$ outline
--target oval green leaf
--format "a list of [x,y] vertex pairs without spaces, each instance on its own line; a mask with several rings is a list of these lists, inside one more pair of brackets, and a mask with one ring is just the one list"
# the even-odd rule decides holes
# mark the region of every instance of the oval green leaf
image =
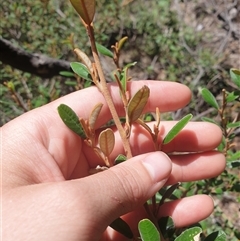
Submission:
[[87,54],[84,54],[86,53],[77,48],[76,49],[75,47],[74,52],[77,56],[78,58],[85,67],[87,67],[89,73],[92,73],[93,71],[92,63],[90,59]]
[[202,117],[201,120],[207,122],[212,123],[218,125],[218,123],[214,120],[211,118],[206,117]]
[[74,73],[73,73],[69,71],[61,71],[58,73],[62,76],[69,77],[74,77],[75,76]]
[[71,63],[70,64],[70,65],[72,69],[74,72],[75,73],[82,78],[89,81],[92,81],[91,75],[88,69],[84,64],[77,62],[73,62]]
[[175,240],[176,241],[199,241],[200,239],[200,234],[202,233],[202,229],[199,227],[192,227],[194,228],[190,228],[181,233],[182,234],[178,236]]
[[112,222],[109,226],[126,237],[130,239],[134,238],[133,237],[133,234],[129,226],[124,220],[119,217],[120,218],[118,218]]
[[179,133],[187,124],[192,118],[193,116],[192,114],[188,114],[175,124],[173,127],[167,134],[163,141],[163,144],[166,144],[173,140]]
[[149,97],[150,91],[150,89],[146,86],[144,85],[131,99],[129,102],[127,109],[127,113],[129,118],[130,123],[131,123],[137,120],[141,115],[145,106],[147,103]]
[[78,84],[76,83],[78,82],[74,81],[67,80],[63,83],[69,86],[75,86]]
[[108,49],[102,45],[98,43],[96,43],[96,47],[99,53],[101,54],[109,57],[112,58],[114,57],[113,52]]
[[230,74],[232,81],[236,84],[239,89],[240,87],[240,70],[232,68],[231,70],[230,68]]
[[215,98],[211,92],[207,89],[206,88],[202,88],[200,92],[203,98],[207,103],[213,107],[218,110],[219,108],[219,106]]
[[160,241],[160,235],[157,229],[153,223],[148,219],[144,219],[140,221],[138,225],[138,229],[142,240],[145,241]]
[[86,136],[80,122],[78,117],[74,111],[68,106],[64,104],[62,104],[58,106],[58,112],[62,120],[69,129],[70,129],[77,134],[82,138],[85,139],[86,137]]
[[101,150],[105,155],[105,156],[109,157],[109,156],[113,150],[115,143],[115,137],[113,132],[112,129],[108,128],[107,129],[102,131],[99,136],[99,145]]
[[95,13],[95,0],[70,0],[71,3],[77,12],[85,23],[85,24],[90,25],[92,23]]
[[225,233],[221,230],[219,231],[217,231],[212,233],[205,238],[204,241],[226,241],[227,239],[227,237]]
[[[232,161],[231,162],[230,164],[231,166],[233,169],[235,164],[237,164],[237,166],[240,166],[240,150],[236,152],[237,153],[231,154],[232,155],[228,158],[228,162]],[[233,160],[235,163],[233,166]]]
[[239,128],[240,126],[240,121],[236,121],[238,122],[229,123],[227,124],[227,128]]

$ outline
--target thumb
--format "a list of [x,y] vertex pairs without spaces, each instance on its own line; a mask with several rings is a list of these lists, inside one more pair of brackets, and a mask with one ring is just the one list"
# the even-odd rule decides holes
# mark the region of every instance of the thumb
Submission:
[[[157,192],[166,182],[171,172],[171,162],[168,156],[162,152],[155,152],[137,156],[128,160],[105,171],[85,178],[76,180],[75,184],[80,186],[79,190],[84,193],[79,194],[81,197],[81,202],[84,203],[85,210],[88,210],[87,216],[97,224],[103,226],[101,228],[105,229],[110,223],[118,217],[131,211],[132,211],[141,206]],[[86,199],[84,202],[83,197]]]
[[163,152],[155,152],[136,156],[123,163],[97,174],[83,178],[69,181],[61,182],[46,183],[21,187],[10,190],[8,194],[5,194],[4,210],[5,230],[4,235],[7,240],[15,240],[19,238],[22,240],[53,240],[57,241],[70,240],[89,240],[98,240],[101,235],[110,223],[118,217],[131,211],[139,207],[156,193],[164,184],[168,178],[171,172],[171,161]]

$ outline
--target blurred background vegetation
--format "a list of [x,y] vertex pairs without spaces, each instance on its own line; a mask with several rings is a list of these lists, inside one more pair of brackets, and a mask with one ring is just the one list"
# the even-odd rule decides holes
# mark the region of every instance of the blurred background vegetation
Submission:
[[[199,120],[203,117],[216,117],[216,111],[205,104],[199,93],[199,88],[207,87],[220,102],[222,98],[221,92],[224,87],[229,92],[238,89],[230,80],[229,69],[233,67],[240,69],[240,7],[239,0],[197,0],[193,1],[181,0],[98,0],[95,22],[96,41],[109,48],[123,36],[128,36],[128,40],[124,47],[121,57],[122,65],[136,61],[137,65],[131,68],[130,74],[133,79],[147,79],[176,81],[185,84],[191,88],[193,95],[191,103],[185,108],[165,116],[168,119],[177,119],[190,112],[195,116],[193,120]],[[73,53],[71,41],[74,33],[74,40],[75,46],[90,54],[88,39],[75,11],[70,5],[69,1],[57,0],[39,0],[35,1],[25,0],[6,0],[1,3],[0,9],[1,27],[1,40],[8,40],[12,45],[25,51],[30,54],[43,54],[57,61],[62,60],[68,63],[77,59]],[[22,113],[45,104],[61,96],[81,88],[85,83],[81,80],[70,77],[64,77],[59,74],[52,76],[43,76],[40,69],[37,75],[30,72],[24,72],[6,63],[1,48],[0,77],[1,93],[0,125],[4,124]],[[237,229],[240,229],[239,210],[239,169],[227,171],[218,179],[202,181],[195,184],[188,184],[188,196],[194,192],[213,194],[216,204],[216,210],[213,216],[202,223],[206,233],[221,228],[226,231],[230,240],[237,240]],[[105,72],[108,74],[114,69],[108,58],[102,58],[102,64]],[[239,103],[229,106],[229,117],[233,119],[240,110]],[[240,134],[239,128],[235,133],[234,141],[236,144],[231,153],[239,152]]]

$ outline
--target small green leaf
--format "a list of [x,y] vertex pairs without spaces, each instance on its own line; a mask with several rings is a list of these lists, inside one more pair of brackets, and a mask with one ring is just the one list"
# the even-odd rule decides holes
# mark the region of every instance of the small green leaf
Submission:
[[15,87],[13,82],[12,81],[8,81],[7,83],[6,81],[6,85],[8,89],[14,92],[15,92]]
[[227,159],[227,160],[232,162],[233,161],[238,161],[240,164],[240,150],[235,153],[231,153],[231,154]]
[[112,58],[114,57],[113,52],[108,49],[102,45],[98,43],[96,43],[96,47],[99,53],[101,54],[109,57]]
[[77,134],[82,138],[85,139],[86,137],[86,136],[80,122],[78,117],[74,111],[68,106],[64,104],[62,104],[58,106],[58,112],[62,120],[69,129],[70,129]]
[[221,230],[219,231],[217,231],[212,233],[205,238],[204,241],[226,241],[227,239],[227,237],[225,233]]
[[88,88],[88,87],[92,86],[92,81],[90,80],[86,80],[84,83],[84,88]]
[[70,0],[70,1],[73,6],[84,22],[88,25],[90,25],[92,23],[95,13],[95,0]]
[[124,44],[128,39],[128,37],[126,36],[124,37],[123,38],[119,40],[118,45],[118,49],[120,50]]
[[218,151],[223,152],[224,149],[226,145],[226,141],[224,136],[223,135],[222,140],[218,147],[217,148]]
[[215,190],[215,192],[218,196],[219,195],[223,194],[223,189],[221,188],[217,188],[213,191],[212,192],[213,195]]
[[176,241],[199,241],[200,239],[200,234],[202,233],[202,229],[199,227],[193,227],[191,228],[190,228],[182,232],[175,240]]
[[228,92],[226,100],[228,103],[233,101],[240,97],[240,93],[236,92],[238,91],[234,91],[229,93]]
[[77,56],[81,63],[87,68],[89,73],[92,73],[93,71],[92,62],[86,53],[79,49],[80,48],[76,48],[75,47],[74,52]]
[[134,63],[130,63],[125,66],[122,71],[120,75],[120,80],[122,84],[123,89],[126,93],[127,86],[128,76],[128,69],[133,66],[135,66],[137,62],[132,62]]
[[149,122],[154,120],[154,118],[152,114],[151,113],[147,113],[146,116],[145,114],[143,119],[145,122]]
[[173,140],[179,133],[187,124],[192,118],[193,116],[192,114],[188,114],[175,124],[173,127],[167,134],[163,141],[163,144],[166,144]]
[[99,136],[99,144],[100,148],[105,155],[105,156],[109,157],[109,156],[113,150],[115,143],[115,137],[113,132],[112,129],[108,128],[107,129],[102,131]]
[[240,127],[240,121],[236,121],[238,122],[235,122],[227,124],[227,128],[236,128]]
[[76,86],[77,85],[76,81],[72,81],[68,80],[64,82],[66,85],[71,86]]
[[148,219],[144,219],[140,221],[138,225],[138,228],[142,241],[160,241],[160,235],[157,229],[153,223]]
[[230,74],[232,81],[236,84],[239,89],[240,87],[240,70],[232,68],[231,70],[230,68]]
[[116,158],[114,162],[115,165],[119,164],[127,160],[127,157],[125,155],[121,154],[119,154]]
[[128,113],[129,120],[131,123],[137,120],[141,115],[145,106],[147,103],[149,97],[150,91],[150,90],[147,86],[143,86],[131,99],[129,102],[127,109],[127,115]]
[[73,73],[69,71],[60,71],[59,74],[66,77],[74,77],[75,76],[74,73]]
[[89,71],[87,67],[81,63],[77,62],[73,62],[71,63],[70,64],[70,65],[72,69],[74,72],[75,73],[82,78],[88,80],[88,81],[92,81],[92,79]]
[[202,117],[201,120],[203,121],[212,123],[218,125],[218,123],[214,120],[211,118],[206,117]]
[[119,217],[120,218],[118,218],[112,222],[109,226],[123,235],[128,238],[131,239],[133,238],[133,234],[129,226],[124,220]]
[[200,91],[200,92],[203,98],[207,103],[213,107],[218,110],[219,108],[219,106],[214,96],[213,95],[208,89],[204,88]]

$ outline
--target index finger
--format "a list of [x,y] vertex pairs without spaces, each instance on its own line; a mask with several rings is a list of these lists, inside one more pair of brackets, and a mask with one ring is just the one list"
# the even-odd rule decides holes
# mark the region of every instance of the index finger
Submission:
[[[175,82],[157,81],[149,81],[132,81],[128,83],[128,88],[131,97],[135,93],[144,85],[148,86],[150,90],[150,96],[146,105],[144,112],[154,112],[157,106],[161,112],[173,111],[183,107],[189,102],[191,97],[191,93],[189,89],[184,85]],[[84,119],[88,119],[91,112],[95,105],[99,103],[104,104],[96,124],[96,127],[100,127],[112,118],[109,110],[105,100],[99,90],[95,87],[91,87],[86,89],[81,90],[63,97],[49,104],[48,107],[51,112],[55,111],[57,115],[57,107],[62,103],[63,103],[69,106],[76,112],[78,116]],[[124,110],[119,90],[117,84],[109,84],[108,87],[114,102],[114,104],[119,116],[124,116]]]

